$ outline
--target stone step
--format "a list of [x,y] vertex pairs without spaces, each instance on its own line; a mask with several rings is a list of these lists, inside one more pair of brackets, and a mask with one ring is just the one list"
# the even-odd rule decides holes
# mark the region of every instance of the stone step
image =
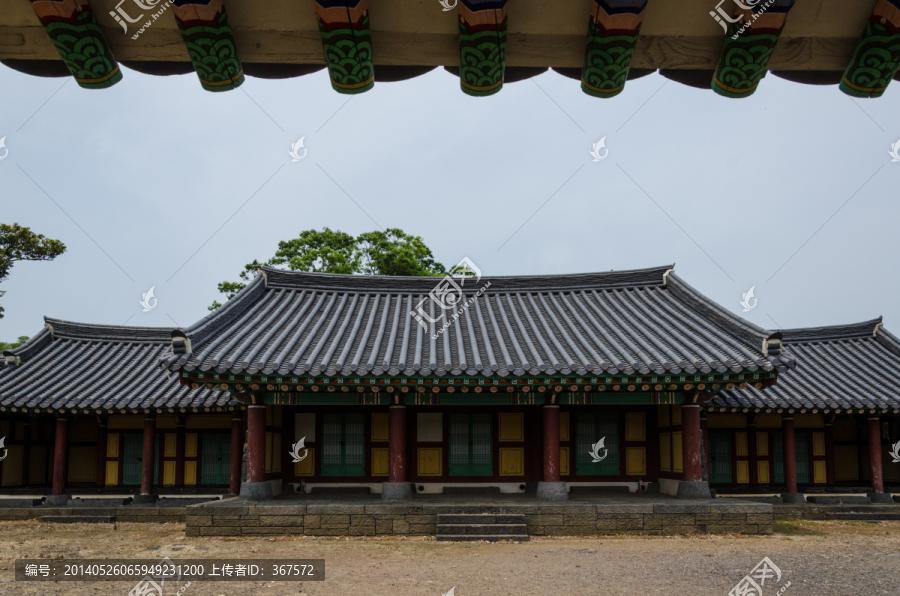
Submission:
[[132,497],[119,497],[115,498],[96,498],[86,499],[76,498],[67,500],[66,507],[86,507],[90,508],[113,507],[117,507],[129,505],[132,501]]
[[521,524],[437,524],[437,535],[453,535],[457,536],[464,535],[518,535],[527,534],[527,526],[523,523]]
[[520,542],[529,541],[530,537],[526,534],[516,535],[447,535],[437,534],[436,541],[449,541],[460,542],[481,541],[496,542],[506,540]]
[[115,520],[115,516],[85,516],[70,515],[66,516],[41,516],[38,521],[52,523],[113,523]]
[[525,524],[525,518],[524,514],[437,514],[437,524],[440,524]]
[[872,522],[883,521],[893,521],[900,520],[900,512],[837,512],[829,514],[829,519],[837,521],[868,521]]
[[31,498],[5,498],[0,500],[0,508],[28,508],[40,506],[42,503],[42,499],[38,498],[37,499]]
[[808,496],[806,502],[819,505],[838,505],[842,504],[847,505],[856,505],[871,504],[871,499],[864,495],[858,496]]

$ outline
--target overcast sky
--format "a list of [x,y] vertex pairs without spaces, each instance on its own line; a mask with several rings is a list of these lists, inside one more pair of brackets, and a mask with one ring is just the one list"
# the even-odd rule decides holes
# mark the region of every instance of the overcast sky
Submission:
[[[629,82],[621,96],[605,100],[583,95],[577,82],[552,72],[510,85],[490,98],[471,98],[460,92],[458,79],[440,69],[406,82],[386,83],[353,98],[332,92],[325,71],[284,81],[248,78],[241,89],[225,93],[203,92],[195,75],[155,77],[124,69],[124,80],[109,90],[82,90],[72,80],[31,77],[0,66],[0,132],[10,153],[0,164],[0,221],[28,226],[67,245],[68,251],[53,262],[17,263],[3,285],[0,341],[37,333],[45,316],[84,322],[146,326],[187,326],[206,314],[220,280],[234,280],[246,262],[271,258],[279,240],[295,237],[301,230],[326,226],[353,234],[393,226],[423,237],[440,261],[450,266],[468,255],[486,275],[549,274],[630,269],[676,263],[676,273],[704,294],[768,329],[849,323],[884,315],[886,327],[900,333],[898,254],[900,250],[900,163],[892,163],[888,152],[900,136],[900,82],[877,100],[852,100],[833,86],[807,86],[768,76],[750,99],[727,99],[653,75]],[[138,301],[154,285],[158,307],[145,314]],[[608,158],[594,163],[591,146],[605,135]],[[757,308],[743,314],[740,298],[754,285]],[[287,152],[303,136],[307,157],[295,164]]]

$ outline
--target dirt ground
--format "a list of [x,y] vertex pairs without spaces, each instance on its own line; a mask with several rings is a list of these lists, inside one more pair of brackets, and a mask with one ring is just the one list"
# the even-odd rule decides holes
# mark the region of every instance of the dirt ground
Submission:
[[762,589],[765,596],[775,595],[789,582],[783,596],[877,594],[900,594],[900,522],[804,522],[776,523],[775,535],[764,537],[720,536],[650,538],[616,537],[564,539],[535,539],[528,543],[440,543],[428,538],[354,538],[346,539],[297,537],[257,538],[184,538],[183,524],[64,525],[25,521],[0,523],[0,596],[38,595],[89,596],[112,594],[128,596],[135,582],[15,582],[13,561],[18,558],[141,558],[325,558],[325,582],[195,582],[183,591],[183,596],[288,595],[316,596],[335,595],[445,595],[454,587],[453,596],[657,594],[726,595],[766,555],[782,572],[782,579],[773,586],[770,578]]

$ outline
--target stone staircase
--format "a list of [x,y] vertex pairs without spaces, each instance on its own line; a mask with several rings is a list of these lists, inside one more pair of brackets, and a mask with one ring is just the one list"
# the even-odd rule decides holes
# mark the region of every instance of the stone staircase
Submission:
[[528,541],[529,537],[526,526],[524,514],[437,514],[437,541],[487,541],[494,542],[503,540],[520,541]]
[[839,512],[829,513],[829,519],[837,521],[862,521],[867,522],[890,521],[895,521],[900,520],[900,511],[894,510],[880,511],[867,511]]

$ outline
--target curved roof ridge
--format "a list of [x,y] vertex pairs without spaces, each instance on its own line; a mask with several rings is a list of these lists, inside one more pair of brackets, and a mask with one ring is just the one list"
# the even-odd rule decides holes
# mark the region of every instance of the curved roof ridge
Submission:
[[63,337],[92,340],[142,341],[169,342],[173,327],[133,327],[118,325],[91,324],[44,317],[45,323],[45,329],[49,327],[53,338]]
[[4,362],[10,363],[17,363],[26,360],[52,340],[52,335],[50,329],[45,325],[39,332],[30,338],[23,344],[11,350],[3,350]]
[[248,302],[252,303],[257,293],[261,293],[267,286],[267,273],[260,269],[258,274],[239,292],[220,307],[212,311],[198,321],[189,326],[172,329],[171,335],[189,337],[193,341],[199,341],[213,334],[221,327],[241,315]]
[[839,325],[785,329],[782,332],[785,343],[801,343],[818,341],[876,337],[876,330],[882,322],[882,317],[873,319],[857,323]]
[[[875,337],[878,342],[887,349],[900,357],[900,340],[886,329],[883,324],[881,324],[876,326],[875,331]],[[879,323],[881,319],[879,316]]]
[[[508,292],[518,290],[544,290],[549,291],[566,289],[631,287],[635,286],[664,285],[664,273],[672,269],[674,265],[641,269],[556,275],[500,276],[483,276],[480,280],[491,281],[491,290]],[[385,276],[338,274],[297,271],[288,271],[265,266],[260,269],[267,278],[267,282],[270,287],[338,290],[343,289],[358,291],[393,291],[406,293],[419,291],[427,293],[433,289],[440,276]]]

